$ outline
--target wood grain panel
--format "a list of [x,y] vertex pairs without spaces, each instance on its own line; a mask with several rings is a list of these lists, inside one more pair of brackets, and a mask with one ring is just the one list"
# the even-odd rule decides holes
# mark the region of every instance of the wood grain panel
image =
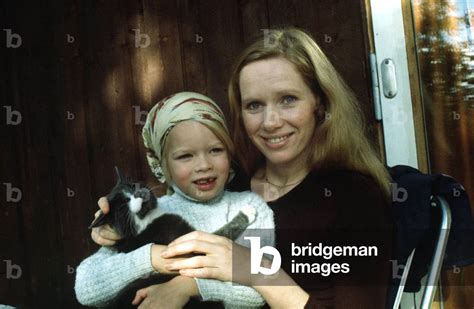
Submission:
[[244,39],[244,46],[252,42],[252,38],[253,38],[263,29],[269,28],[268,11],[267,1],[263,0],[249,0],[247,1],[242,1],[241,7],[242,25],[242,31]]
[[205,79],[206,77],[207,94],[219,104],[226,115],[228,114],[227,93],[227,83],[229,79],[232,63],[242,47],[242,39],[240,13],[240,7],[237,1],[228,1],[211,0],[207,1],[200,1],[199,10],[204,13],[199,15],[199,21],[203,34],[204,41],[201,46],[204,53]]
[[[15,65],[19,58],[13,50],[3,51],[0,62],[4,74],[10,78],[0,81],[0,93],[2,105],[0,128],[0,141],[4,148],[0,161],[1,181],[0,197],[1,195],[0,210],[0,300],[7,300],[7,303],[13,304],[32,297],[29,277],[30,273],[26,258],[27,252],[25,247],[24,228],[22,217],[24,205],[23,201],[7,201],[8,192],[7,186],[20,189],[24,195],[24,188],[18,163],[20,152],[24,151],[22,122],[17,125],[7,123],[5,119],[9,118],[7,110],[11,110],[21,113],[23,121],[24,112],[19,103],[20,87],[19,73]],[[4,28],[19,30],[4,10],[0,10],[0,19],[5,22]],[[21,270],[21,276],[17,278],[20,274],[18,268],[14,266],[14,271],[6,268],[16,264]],[[11,119],[15,122],[20,121],[16,116]],[[17,194],[10,196],[16,200]]]
[[[8,50],[1,60],[4,76],[0,84],[2,99],[23,113],[23,124],[17,127],[2,127],[0,137],[8,152],[2,152],[2,182],[16,183],[23,190],[23,199],[18,207],[0,204],[0,223],[1,258],[10,258],[23,267],[23,277],[17,281],[0,280],[0,303],[46,307],[79,308],[73,289],[75,272],[70,271],[99,247],[91,241],[87,228],[97,207],[96,200],[107,193],[115,182],[113,168],[116,164],[129,176],[157,185],[146,163],[140,131],[147,111],[160,99],[174,92],[188,90],[205,93],[214,99],[227,112],[227,98],[226,89],[232,63],[245,44],[262,29],[278,25],[295,25],[309,30],[356,93],[366,113],[372,117],[366,71],[365,36],[362,23],[361,4],[356,1],[291,1],[287,0],[205,1],[180,0],[100,1],[50,1],[32,4],[25,1],[8,2],[1,8],[2,26],[9,27],[22,34],[23,46],[16,50]],[[0,277],[5,270],[4,262],[0,268]],[[154,192],[163,193],[161,186]]]

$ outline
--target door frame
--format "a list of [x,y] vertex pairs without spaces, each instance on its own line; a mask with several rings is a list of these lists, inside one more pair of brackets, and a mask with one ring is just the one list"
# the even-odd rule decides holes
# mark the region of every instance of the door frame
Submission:
[[[399,164],[408,165],[426,173],[430,173],[424,112],[420,78],[418,67],[414,21],[411,0],[365,0],[369,33],[371,44],[371,54],[375,55],[375,65],[372,71],[375,71],[376,85],[373,85],[375,92],[374,99],[379,98],[379,107],[375,101],[373,107],[381,109],[381,120],[383,128],[383,135],[387,165],[391,166]],[[386,59],[392,59],[396,70],[397,96],[388,99],[384,94],[383,87],[381,64]],[[422,300],[421,290],[419,293],[403,293],[401,308],[410,308],[415,304],[417,308]],[[422,279],[422,285],[426,284],[426,277]],[[402,114],[402,119],[396,119],[401,116]],[[438,293],[442,290],[438,288]]]
[[[419,169],[423,172],[429,172],[429,159],[427,153],[426,133],[417,60],[412,9],[410,0],[365,0],[371,53],[375,54],[375,68],[377,85],[373,85],[374,91],[378,92],[373,99],[380,98],[379,102],[374,102],[374,106],[380,105],[386,161],[387,166],[393,166],[399,164],[408,165]],[[384,59],[392,59],[395,65],[396,73],[397,94],[392,98],[388,98],[384,95],[381,64]]]

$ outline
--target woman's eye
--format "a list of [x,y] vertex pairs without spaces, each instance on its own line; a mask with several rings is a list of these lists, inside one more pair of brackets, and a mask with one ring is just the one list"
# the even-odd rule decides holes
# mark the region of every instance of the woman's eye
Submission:
[[297,98],[291,95],[287,95],[282,98],[282,102],[285,104],[289,104],[294,103],[297,99]]
[[259,110],[262,106],[262,104],[258,102],[250,102],[245,105],[245,109],[246,109],[250,111],[255,111]]

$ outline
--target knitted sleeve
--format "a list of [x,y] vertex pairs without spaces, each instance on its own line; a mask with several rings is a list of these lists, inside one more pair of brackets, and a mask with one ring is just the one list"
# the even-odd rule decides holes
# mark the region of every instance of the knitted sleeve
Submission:
[[106,247],[102,247],[94,254],[82,261],[77,268],[76,273],[75,289],[76,297],[82,305],[91,306],[98,306],[100,307],[108,305],[120,291],[131,282],[155,272],[151,262],[151,244],[148,244],[128,253],[118,253],[114,250]]
[[[254,289],[250,287],[234,284],[230,282],[222,282],[217,280],[205,279],[201,279],[197,278],[196,280],[200,294],[203,300],[223,301],[226,308],[245,308],[260,307],[265,304],[263,297]],[[248,229],[263,229],[266,231],[262,233],[261,242],[261,246],[269,245],[274,246],[275,241],[273,213],[266,203],[260,197],[255,194],[247,194],[248,197],[239,202],[242,207],[248,205],[254,206],[257,211],[257,216],[255,222]],[[248,247],[250,243],[239,236],[235,243]]]

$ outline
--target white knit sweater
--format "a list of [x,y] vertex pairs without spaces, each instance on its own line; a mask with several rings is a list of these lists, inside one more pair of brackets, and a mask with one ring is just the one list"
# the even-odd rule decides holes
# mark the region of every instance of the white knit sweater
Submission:
[[[128,253],[118,253],[109,247],[102,247],[95,253],[81,262],[76,271],[75,293],[80,304],[91,306],[105,306],[110,303],[119,292],[128,284],[140,278],[156,273],[151,262],[151,244],[148,244]],[[212,233],[227,223],[238,214],[239,210],[248,205],[254,207],[257,212],[256,219],[248,228],[253,229],[265,229],[273,231],[274,227],[273,212],[259,196],[250,192],[225,192],[219,199],[204,203],[198,203],[190,200],[178,193],[158,198],[158,205],[164,212],[178,214],[191,224],[195,229]],[[226,308],[238,308],[259,307],[263,305],[264,301],[260,294],[252,288],[211,279],[196,279],[200,295],[204,301],[223,301]],[[262,233],[261,240],[261,246],[269,245],[274,246],[275,240],[273,232]],[[250,243],[241,236],[234,242],[248,247]]]

